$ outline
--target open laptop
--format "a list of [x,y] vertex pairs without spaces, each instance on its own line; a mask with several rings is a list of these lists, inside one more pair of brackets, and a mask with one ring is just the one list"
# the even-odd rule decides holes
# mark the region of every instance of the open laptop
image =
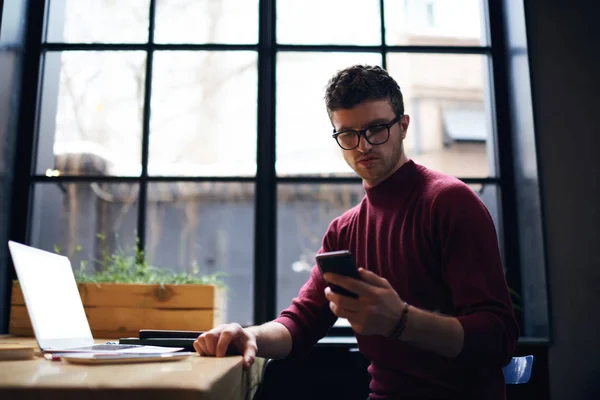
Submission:
[[87,352],[144,353],[162,353],[175,352],[183,348],[117,344],[95,344],[79,293],[70,262],[67,257],[45,251],[18,243],[9,240],[8,244],[10,252],[36,339],[40,348],[45,353],[62,352]]

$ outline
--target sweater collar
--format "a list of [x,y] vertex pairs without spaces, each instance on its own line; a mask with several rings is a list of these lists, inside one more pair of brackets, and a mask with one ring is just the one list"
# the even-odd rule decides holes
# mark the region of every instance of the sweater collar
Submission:
[[368,201],[374,206],[384,206],[396,203],[396,204],[413,191],[417,176],[416,171],[416,165],[412,159],[409,159],[389,177],[373,187],[366,187],[363,183]]

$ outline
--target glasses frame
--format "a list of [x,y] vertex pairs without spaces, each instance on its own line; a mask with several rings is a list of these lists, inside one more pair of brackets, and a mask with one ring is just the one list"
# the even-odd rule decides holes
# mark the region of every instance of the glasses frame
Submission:
[[[345,150],[352,150],[360,146],[361,135],[370,144],[374,146],[382,145],[386,143],[389,139],[390,135],[390,130],[393,125],[400,121],[405,114],[401,114],[403,115],[396,116],[393,120],[388,123],[382,124],[377,124],[373,125],[361,130],[357,130],[349,129],[343,131],[337,132],[334,127],[332,138],[334,138],[339,147]],[[372,143],[368,138],[366,134],[367,131],[377,127],[383,127],[387,128],[387,137],[383,142],[379,143]],[[356,146],[349,148],[343,147],[338,140],[338,136],[349,132],[355,132],[358,136],[358,140]]]

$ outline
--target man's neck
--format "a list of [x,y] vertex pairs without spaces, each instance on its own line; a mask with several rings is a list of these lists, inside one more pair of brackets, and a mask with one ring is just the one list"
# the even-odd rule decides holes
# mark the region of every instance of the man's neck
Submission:
[[382,182],[386,180],[401,168],[408,160],[404,152],[403,151],[396,165],[393,169],[391,169],[389,173],[376,182],[370,185],[367,181],[363,180],[364,185],[368,188],[370,188],[376,186]]

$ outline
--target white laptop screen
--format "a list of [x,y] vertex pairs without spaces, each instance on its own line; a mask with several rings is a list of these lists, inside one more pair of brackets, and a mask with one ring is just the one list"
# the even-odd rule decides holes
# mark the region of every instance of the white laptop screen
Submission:
[[89,338],[92,342],[92,336],[77,287],[70,262],[66,257],[37,249],[10,241],[9,246],[25,301],[38,341],[57,339],[80,338]]

